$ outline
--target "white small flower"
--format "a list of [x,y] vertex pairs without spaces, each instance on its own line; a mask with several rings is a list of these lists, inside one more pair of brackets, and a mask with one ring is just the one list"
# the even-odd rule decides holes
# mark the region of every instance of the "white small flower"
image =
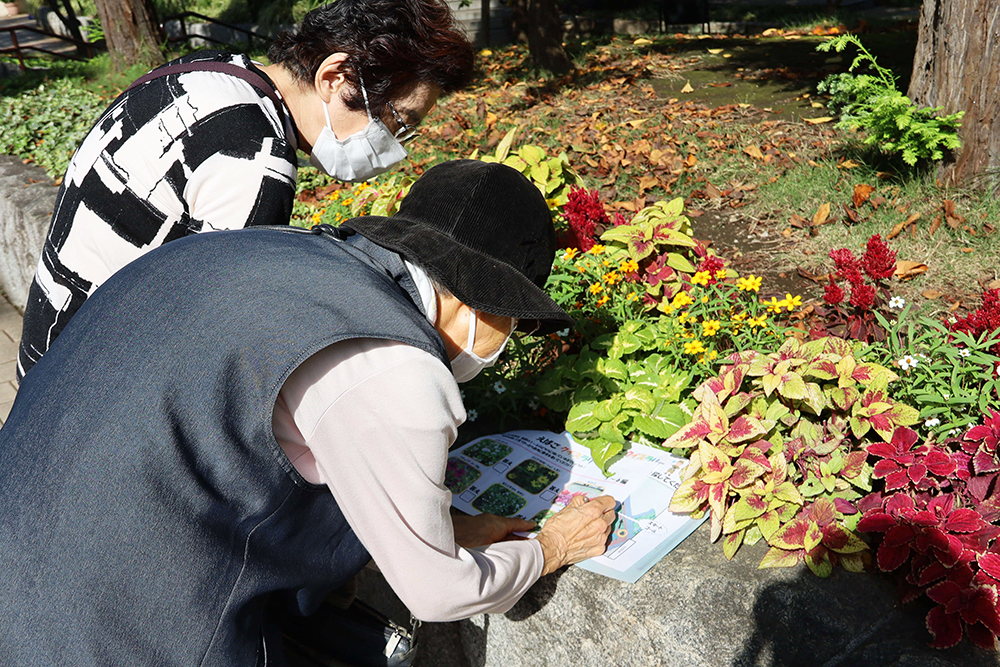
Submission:
[[897,361],[897,365],[904,370],[908,370],[915,367],[918,363],[917,359],[910,355],[907,355]]
[[506,388],[500,380],[494,383],[493,387],[497,394],[502,394],[505,390],[506,392]]
[[940,425],[940,419],[936,418],[930,418],[924,421],[924,427],[928,428],[932,428]]
[[563,337],[568,336],[570,330],[569,327],[563,329],[556,332],[556,333],[559,337]]
[[957,323],[957,318],[953,316],[950,316],[947,321],[951,324],[953,325]]
[[928,356],[922,353],[919,353],[918,356],[922,359],[926,361],[929,361],[930,359]]
[[530,409],[535,410],[537,410],[540,406],[539,399],[538,401],[537,397],[532,397],[529,401],[528,406],[529,404]]
[[959,352],[960,356],[965,357],[966,357],[970,356],[971,352],[968,348],[962,348]]
[[888,306],[892,309],[896,309],[901,310],[905,305],[905,299],[899,296],[893,296],[890,300]]
[[950,394],[948,393],[942,393],[942,396],[944,400],[950,400]]
[[467,412],[467,421],[471,422],[475,421],[478,417],[478,411],[474,409],[469,409]]
[[949,430],[948,435],[950,436],[954,436],[960,433],[960,429],[957,427]]

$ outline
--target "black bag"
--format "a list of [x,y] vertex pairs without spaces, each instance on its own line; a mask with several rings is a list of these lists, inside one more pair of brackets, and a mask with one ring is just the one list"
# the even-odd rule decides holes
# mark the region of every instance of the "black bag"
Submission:
[[355,599],[348,608],[342,609],[328,602],[324,603],[317,612],[307,617],[285,618],[282,627],[285,649],[289,662],[303,667],[335,665],[345,663],[354,667],[411,667],[416,654],[416,631],[421,622],[411,617],[412,628],[407,629],[395,623],[373,608]]

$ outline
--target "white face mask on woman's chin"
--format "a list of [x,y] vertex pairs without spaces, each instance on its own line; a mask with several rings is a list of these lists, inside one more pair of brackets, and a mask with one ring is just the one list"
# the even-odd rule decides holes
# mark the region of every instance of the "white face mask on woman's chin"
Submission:
[[363,93],[369,121],[364,129],[342,140],[338,139],[332,129],[328,107],[324,101],[323,106],[326,122],[311,151],[310,162],[314,167],[339,180],[354,182],[366,181],[386,171],[407,157],[407,152],[380,119],[372,118],[368,105],[367,94],[362,83],[361,88]]
[[371,119],[364,129],[342,140],[337,139],[330,126],[329,111],[324,103],[326,122],[311,152],[310,162],[314,167],[339,180],[353,182],[365,181],[386,171],[407,157],[407,152],[379,119]]
[[516,325],[513,325],[510,332],[496,351],[487,358],[480,357],[473,351],[475,340],[477,317],[477,310],[470,308],[468,337],[465,349],[462,350],[450,361],[454,377],[459,384],[470,381],[485,368],[493,366],[504,349],[512,334]]

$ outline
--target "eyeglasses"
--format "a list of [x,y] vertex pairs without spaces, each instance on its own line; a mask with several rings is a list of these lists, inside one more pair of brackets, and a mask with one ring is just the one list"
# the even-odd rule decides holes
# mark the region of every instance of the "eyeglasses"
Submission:
[[417,137],[419,133],[418,129],[415,125],[411,125],[404,122],[402,118],[395,108],[391,101],[387,101],[387,105],[399,127],[394,135],[398,142],[404,145]]

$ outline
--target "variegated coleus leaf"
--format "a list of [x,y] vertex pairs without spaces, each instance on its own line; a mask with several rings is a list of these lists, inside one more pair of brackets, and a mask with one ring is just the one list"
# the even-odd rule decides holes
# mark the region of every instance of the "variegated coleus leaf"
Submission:
[[720,403],[726,400],[729,396],[738,392],[746,375],[748,364],[724,365],[717,376],[705,380],[693,393],[693,397],[699,401],[703,401],[706,394],[710,392],[715,394],[717,399]]
[[889,397],[885,391],[868,389],[852,408],[850,422],[851,430],[856,438],[862,438],[871,430],[875,431],[881,438],[887,442],[891,440],[894,432],[898,426],[908,426],[919,422],[919,411],[912,407],[893,400]]
[[714,393],[708,391],[695,411],[691,421],[664,442],[662,447],[667,449],[674,448],[695,448],[702,442],[707,440],[713,444],[719,443],[727,434],[729,430],[729,419]]

